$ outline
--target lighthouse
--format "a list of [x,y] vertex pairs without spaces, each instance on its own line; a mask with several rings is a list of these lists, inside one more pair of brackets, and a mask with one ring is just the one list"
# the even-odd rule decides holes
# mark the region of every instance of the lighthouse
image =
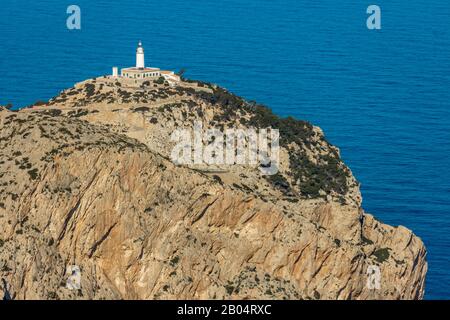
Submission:
[[142,46],[142,42],[140,40],[136,51],[136,68],[140,69],[144,69],[145,67],[144,50]]
[[126,81],[128,85],[133,84],[137,85],[140,83],[144,83],[149,81],[147,80],[157,80],[162,77],[171,85],[181,81],[180,77],[172,71],[167,71],[152,67],[145,67],[144,50],[142,45],[142,41],[139,41],[138,46],[136,50],[136,66],[127,68],[121,69],[121,74],[119,78],[118,73],[118,68],[113,67],[112,78],[118,78],[127,79]]

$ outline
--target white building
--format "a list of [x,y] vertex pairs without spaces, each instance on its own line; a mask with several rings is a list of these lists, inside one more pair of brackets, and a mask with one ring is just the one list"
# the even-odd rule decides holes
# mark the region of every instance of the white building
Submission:
[[119,77],[118,76],[118,67],[113,67],[112,76],[115,78]]
[[[165,71],[158,68],[150,67],[145,67],[145,62],[144,49],[140,40],[138,46],[136,50],[136,66],[134,67],[125,68],[121,70],[121,77],[130,79],[139,80],[154,80],[158,79],[162,77],[172,85],[180,81],[180,77],[172,71]],[[113,77],[117,72],[118,71],[113,69]]]

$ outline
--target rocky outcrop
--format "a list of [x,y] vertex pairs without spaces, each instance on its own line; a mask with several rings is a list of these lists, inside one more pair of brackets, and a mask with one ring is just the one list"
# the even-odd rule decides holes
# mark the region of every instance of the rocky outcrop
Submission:
[[[0,278],[5,278],[14,299],[356,299],[419,299],[423,297],[426,269],[426,251],[421,240],[404,227],[391,227],[376,220],[362,210],[358,184],[349,170],[340,159],[338,149],[328,143],[320,129],[306,122],[278,118],[265,108],[245,101],[220,88],[203,83],[185,82],[175,87],[151,83],[138,87],[124,87],[118,79],[100,78],[78,84],[46,103],[16,112],[0,110]],[[279,175],[263,178],[256,167],[234,166],[219,166],[212,172],[201,166],[179,166],[168,160],[172,146],[169,137],[176,127],[187,127],[199,119],[206,126],[271,126],[281,129],[281,162]],[[81,290],[71,290],[65,287],[70,265],[79,265],[81,272]],[[378,266],[381,273],[379,290],[367,286],[369,266]]]

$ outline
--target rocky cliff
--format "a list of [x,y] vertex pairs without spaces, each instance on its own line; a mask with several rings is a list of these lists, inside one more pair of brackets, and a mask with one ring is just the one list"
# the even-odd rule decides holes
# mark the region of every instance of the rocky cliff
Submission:
[[[6,280],[13,299],[393,299],[419,299],[423,297],[426,269],[426,251],[422,241],[406,228],[387,226],[362,210],[358,183],[340,158],[338,149],[328,143],[320,129],[306,122],[275,116],[266,108],[231,94],[222,88],[199,82],[185,81],[174,87],[162,82],[127,83],[119,79],[105,77],[86,81],[62,92],[55,98],[16,112],[0,110],[0,277]],[[169,159],[173,145],[169,137],[175,128],[192,126],[194,121],[201,121],[205,127],[273,127],[280,130],[280,172],[273,176],[262,176],[256,166],[217,166],[212,169],[197,165],[176,165]],[[65,287],[70,265],[79,265],[81,272],[81,290],[71,290]],[[369,266],[379,266],[381,286],[377,289],[367,287]]]

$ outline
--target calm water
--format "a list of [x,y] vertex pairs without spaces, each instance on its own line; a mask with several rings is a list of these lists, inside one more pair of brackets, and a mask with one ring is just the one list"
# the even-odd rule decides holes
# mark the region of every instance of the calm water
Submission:
[[308,120],[323,128],[329,140],[340,147],[343,157],[361,183],[365,209],[387,223],[407,226],[423,239],[428,249],[429,270],[426,287],[426,298],[450,298],[450,225],[449,182],[450,160],[450,34],[449,30],[450,8],[447,1],[406,0],[372,1],[382,7],[382,31],[369,31],[365,26],[367,4],[359,1],[348,3],[326,0],[315,2],[304,0],[245,0],[219,1],[151,0],[114,2],[108,1],[73,1],[82,9],[82,31],[70,31],[65,28],[67,2],[54,0],[26,1],[4,1],[0,2],[0,104],[12,103],[17,107],[53,97],[61,90],[87,78],[109,73],[112,65],[133,66],[136,42],[140,39],[144,42],[147,64],[177,70],[185,67],[188,77],[217,83],[244,97],[269,105],[280,115],[291,115]]

